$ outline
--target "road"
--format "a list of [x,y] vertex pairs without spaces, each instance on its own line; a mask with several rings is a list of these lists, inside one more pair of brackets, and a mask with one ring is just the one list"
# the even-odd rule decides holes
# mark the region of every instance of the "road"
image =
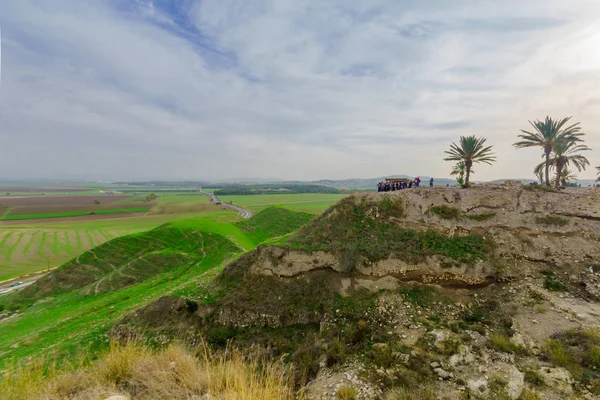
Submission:
[[209,197],[212,203],[223,206],[225,208],[239,213],[242,218],[247,219],[251,218],[254,214],[254,213],[246,209],[229,203],[223,202],[213,193],[201,192],[200,193]]
[[[20,290],[32,284],[40,278],[48,273],[48,270],[40,273],[30,275],[25,277],[13,279],[6,281],[0,282],[0,296],[16,291]],[[10,286],[16,282],[22,282],[22,284],[12,287]]]

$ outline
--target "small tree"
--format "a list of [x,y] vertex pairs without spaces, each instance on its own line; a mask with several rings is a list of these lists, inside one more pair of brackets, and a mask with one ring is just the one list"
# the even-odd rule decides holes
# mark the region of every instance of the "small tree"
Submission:
[[101,204],[100,200],[96,199],[94,202],[94,204],[99,205]]
[[157,196],[153,193],[146,195],[146,200],[147,202],[151,202],[157,199]]
[[[451,176],[456,176],[456,180],[459,185],[462,186],[465,184],[464,177],[465,179],[465,163],[463,162],[458,162],[453,168],[452,173],[451,171]],[[472,168],[471,173],[474,173],[474,170]]]
[[465,171],[464,186],[469,186],[470,180],[470,176],[472,172],[472,167],[474,163],[483,163],[490,164],[496,161],[495,157],[492,151],[492,146],[485,146],[486,139],[482,137],[477,137],[474,135],[469,136],[461,136],[459,140],[459,144],[452,143],[449,150],[444,152],[449,156],[443,160],[448,161],[464,162]]

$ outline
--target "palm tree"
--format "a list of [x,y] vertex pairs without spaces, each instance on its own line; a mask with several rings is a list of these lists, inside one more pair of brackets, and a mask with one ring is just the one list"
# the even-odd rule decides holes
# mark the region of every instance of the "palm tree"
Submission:
[[468,186],[470,181],[470,177],[472,170],[472,165],[475,163],[486,163],[491,165],[492,162],[496,161],[494,154],[492,152],[492,146],[485,146],[486,139],[482,137],[479,138],[474,135],[469,136],[461,136],[459,140],[459,145],[452,143],[449,151],[444,152],[449,155],[443,160],[448,161],[464,162],[465,178],[464,186]]
[[555,144],[553,151],[554,151],[554,163],[556,170],[555,186],[558,187],[563,180],[563,170],[572,164],[576,167],[579,172],[586,169],[586,167],[590,164],[586,157],[576,153],[583,151],[591,150],[590,148],[572,141],[568,142],[560,141]]
[[[450,175],[452,176],[456,176],[456,180],[459,185],[462,186],[464,185],[465,170],[466,170],[464,161],[461,161],[456,164],[453,167],[452,171]],[[476,172],[472,169],[471,170],[471,174],[472,173]]]
[[556,143],[560,141],[571,142],[569,141],[580,142],[584,133],[580,131],[579,123],[566,126],[571,117],[555,120],[547,116],[544,121],[538,120],[534,122],[528,121],[534,129],[534,133],[525,130],[521,130],[522,134],[517,136],[523,140],[513,144],[516,148],[537,147],[543,147],[545,158],[545,173],[546,185],[550,187],[550,178],[549,174],[550,164],[550,155]]
[[562,171],[561,176],[561,185],[566,187],[568,183],[577,180],[577,176],[574,172],[567,168],[566,168]]
[[543,162],[537,166],[534,171],[536,173],[541,172],[544,167],[548,169],[552,168],[556,170],[556,176],[552,180],[556,188],[561,184],[565,185],[567,175],[573,175],[568,169],[568,165],[574,165],[580,173],[584,169],[590,164],[586,157],[575,153],[590,150],[590,148],[575,141],[560,141],[555,143],[552,152],[552,156],[547,161]]

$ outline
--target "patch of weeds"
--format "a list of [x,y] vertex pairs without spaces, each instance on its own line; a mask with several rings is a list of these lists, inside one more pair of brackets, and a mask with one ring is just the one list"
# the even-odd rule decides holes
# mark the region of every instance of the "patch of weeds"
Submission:
[[528,389],[524,389],[522,392],[520,398],[519,396],[519,400],[540,400],[542,399],[539,395],[532,391]]
[[417,388],[402,388],[396,389],[392,392],[386,398],[397,400],[434,400],[439,399],[434,389],[429,387],[419,387]]
[[444,219],[459,219],[461,216],[461,212],[457,208],[448,206],[446,205],[442,205],[440,206],[436,206],[430,207],[429,211],[438,216]]
[[532,304],[541,304],[545,299],[544,295],[538,292],[534,291],[530,291],[528,296]]
[[539,370],[531,368],[526,368],[523,372],[525,381],[531,385],[534,386],[540,387],[545,385],[545,382],[542,376],[539,371]]
[[544,217],[536,217],[535,220],[537,224],[547,225],[562,226],[566,226],[569,222],[569,220],[567,219],[555,216],[546,216]]
[[404,207],[403,203],[401,199],[397,199],[393,200],[388,196],[378,203],[379,208],[386,214],[389,216],[400,218],[404,217],[405,213],[404,211]]
[[539,314],[543,314],[547,312],[548,310],[549,309],[543,306],[538,304],[533,307],[533,311]]
[[496,213],[483,213],[479,214],[465,215],[465,218],[476,221],[485,221],[490,219],[496,216]]
[[450,302],[450,300],[439,293],[435,288],[426,286],[413,286],[411,287],[404,287],[399,289],[398,292],[402,296],[404,300],[414,305],[426,308],[430,307],[434,302],[442,301],[446,303]]
[[204,333],[205,338],[209,344],[220,347],[226,346],[228,342],[236,336],[238,332],[235,328],[227,326],[217,326],[210,328]]
[[553,271],[547,270],[543,270],[539,272],[541,272],[544,277],[543,287],[551,291],[562,292],[567,292],[568,289]]
[[526,352],[526,349],[510,341],[508,337],[500,333],[493,333],[490,337],[492,347],[496,350],[500,352],[518,354],[522,354]]
[[338,339],[334,339],[329,345],[326,353],[327,359],[327,367],[331,367],[342,362],[346,355],[346,350],[344,344]]
[[358,397],[358,392],[351,386],[342,386],[336,393],[336,398],[340,399],[341,400],[354,400]]
[[485,321],[488,314],[487,310],[480,306],[475,306],[477,307],[472,307],[467,310],[463,312],[462,316],[463,320],[469,323],[480,323]]
[[505,378],[499,375],[493,375],[489,381],[488,387],[493,394],[493,398],[501,400],[507,399],[506,400],[510,399],[506,389],[508,382]]

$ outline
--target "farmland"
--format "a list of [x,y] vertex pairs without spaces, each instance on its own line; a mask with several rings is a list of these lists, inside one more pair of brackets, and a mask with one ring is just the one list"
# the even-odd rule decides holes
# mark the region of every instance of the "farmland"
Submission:
[[232,202],[237,205],[244,206],[253,211],[258,211],[274,205],[278,205],[291,210],[305,212],[313,214],[319,214],[344,197],[344,194],[269,194],[265,195],[250,195],[222,196],[218,197],[225,202]]
[[93,214],[111,214],[145,212],[150,209],[150,204],[143,202],[144,198],[124,195],[117,196],[103,195],[52,195],[0,196],[0,220],[12,220],[35,219],[69,217]]
[[[114,238],[152,229],[164,223],[202,216],[213,216],[223,219],[231,219],[236,217],[209,204],[205,196],[166,196],[158,198],[154,205],[154,209],[142,214],[123,213],[122,209],[132,211],[139,209],[140,199],[130,196],[117,198],[114,202],[106,202],[108,207],[118,204],[121,210],[119,215],[111,214],[112,209],[108,208],[98,210],[95,215],[74,216],[64,211],[62,217],[70,216],[73,218],[47,218],[47,215],[27,214],[27,215],[41,218],[17,221],[5,220],[0,223],[0,281],[58,266],[85,251]],[[99,197],[93,196],[92,200]]]
[[[2,196],[0,202],[13,210],[0,223],[0,281],[58,266],[87,250],[120,236],[147,231],[167,222],[179,221],[200,216],[209,216],[221,221],[229,222],[238,218],[233,213],[224,211],[209,204],[207,197],[191,194],[180,195],[168,194],[159,197],[152,203],[145,202],[143,196],[121,196],[81,195],[77,194],[72,196],[26,196],[18,197]],[[273,194],[275,195],[225,196],[221,199],[246,206],[251,210],[257,212],[273,205],[279,205],[291,210],[319,214],[340,199],[343,195],[321,194]],[[231,224],[216,224],[206,228],[206,223],[202,223],[205,229],[228,236]],[[234,238],[238,245],[247,250],[254,244],[245,238]],[[82,210],[97,207],[94,216]],[[14,215],[28,217],[23,220],[12,220]],[[100,204],[95,204],[94,200],[99,200]]]

